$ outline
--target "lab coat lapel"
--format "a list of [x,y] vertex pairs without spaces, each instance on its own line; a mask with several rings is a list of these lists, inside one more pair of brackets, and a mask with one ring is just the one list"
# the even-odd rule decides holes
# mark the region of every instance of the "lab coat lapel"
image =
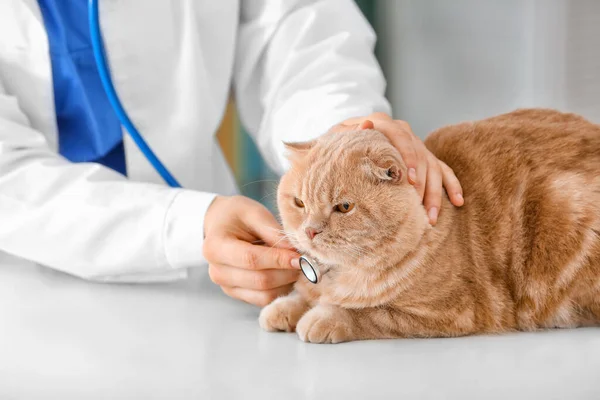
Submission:
[[16,88],[25,82],[29,82],[29,90],[21,95],[19,101],[23,103],[24,107],[33,109],[37,111],[28,115],[30,125],[44,134],[50,148],[58,150],[58,137],[54,104],[52,81],[52,72],[48,46],[48,41],[42,15],[37,0],[0,1],[0,48],[1,54],[0,59],[8,68],[1,72],[6,80],[3,84],[9,92],[21,92]]
[[[167,1],[130,0],[126,1],[100,1],[100,20],[105,47],[113,81],[122,103],[133,122],[153,150],[184,187],[191,188],[211,187],[213,178],[210,172],[215,162],[216,140],[208,133],[216,130],[225,105],[227,93],[212,93],[212,85],[217,88],[226,87],[227,83],[218,80],[230,78],[230,70],[208,71],[206,65],[203,60],[204,46],[219,46],[218,39],[209,37],[211,27],[203,14],[209,2],[195,0]],[[163,182],[129,138],[125,135],[128,175],[136,180]],[[235,33],[235,24],[230,31],[229,44],[222,50],[233,52]],[[184,149],[197,149],[197,157],[192,159],[180,157]],[[237,11],[237,2],[228,2],[233,10],[227,15],[233,24],[238,23],[233,12]],[[230,10],[220,10],[214,12],[223,13]],[[144,17],[138,17],[141,9]],[[227,22],[220,18],[220,23]]]

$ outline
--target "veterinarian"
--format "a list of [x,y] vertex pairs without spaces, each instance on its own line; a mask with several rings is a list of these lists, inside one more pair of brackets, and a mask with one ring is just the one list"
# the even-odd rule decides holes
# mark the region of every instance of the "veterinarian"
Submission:
[[122,105],[156,155],[184,188],[169,188],[123,129],[101,82],[91,43],[88,0],[9,0],[0,2],[0,251],[87,279],[99,281],[144,282],[185,278],[188,268],[209,266],[209,275],[229,296],[262,306],[289,289],[297,277],[297,253],[282,242],[277,221],[260,203],[237,195],[234,181],[215,138],[232,87],[243,124],[253,136],[270,166],[281,173],[286,167],[282,141],[306,141],[332,129],[350,130],[373,127],[390,137],[410,169],[409,178],[424,199],[432,224],[436,221],[444,186],[455,206],[463,203],[460,184],[451,170],[429,153],[404,121],[391,120],[389,104],[384,97],[385,80],[373,54],[375,35],[352,0],[251,0],[237,1],[187,0],[173,1],[159,0],[99,1],[99,19],[110,73]]

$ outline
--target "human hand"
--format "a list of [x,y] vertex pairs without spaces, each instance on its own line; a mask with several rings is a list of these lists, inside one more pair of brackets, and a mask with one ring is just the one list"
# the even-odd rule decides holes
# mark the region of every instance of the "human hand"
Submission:
[[408,182],[414,185],[421,198],[426,209],[431,224],[436,225],[442,201],[442,188],[445,188],[452,204],[456,206],[462,206],[464,202],[461,185],[451,168],[443,162],[438,159],[426,148],[424,144],[412,131],[407,122],[400,120],[394,120],[388,115],[384,113],[374,113],[369,116],[349,119],[335,126],[330,130],[337,131],[350,131],[360,129],[375,129],[385,135],[399,152],[408,169]]
[[278,297],[288,294],[299,275],[299,256],[282,234],[281,227],[271,213],[261,204],[249,198],[238,196],[232,197],[216,197],[208,210],[204,221],[205,238],[202,252],[209,263],[209,276],[228,296],[262,307],[268,304]]

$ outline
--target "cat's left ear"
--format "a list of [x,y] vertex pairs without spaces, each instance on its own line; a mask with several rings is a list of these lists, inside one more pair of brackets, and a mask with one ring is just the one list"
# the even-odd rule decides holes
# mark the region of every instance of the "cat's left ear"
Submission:
[[378,160],[373,160],[369,158],[365,158],[365,167],[369,175],[376,179],[380,181],[400,182],[402,178],[402,171],[399,166],[395,159],[386,157]]
[[284,145],[287,151],[287,158],[291,161],[295,161],[304,157],[310,150],[315,145],[315,140],[307,142],[284,142]]

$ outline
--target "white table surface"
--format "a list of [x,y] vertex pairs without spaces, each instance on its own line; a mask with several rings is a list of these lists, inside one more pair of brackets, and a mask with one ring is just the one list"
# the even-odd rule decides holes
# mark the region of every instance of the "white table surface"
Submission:
[[186,281],[167,284],[133,285],[94,284],[24,262],[2,257],[0,261],[0,399],[264,399],[373,399],[377,398],[440,399],[600,399],[600,329],[588,329],[452,339],[405,340],[358,342],[335,345],[314,345],[301,343],[294,334],[272,334],[261,331],[257,323],[258,309],[226,298],[200,270]]

